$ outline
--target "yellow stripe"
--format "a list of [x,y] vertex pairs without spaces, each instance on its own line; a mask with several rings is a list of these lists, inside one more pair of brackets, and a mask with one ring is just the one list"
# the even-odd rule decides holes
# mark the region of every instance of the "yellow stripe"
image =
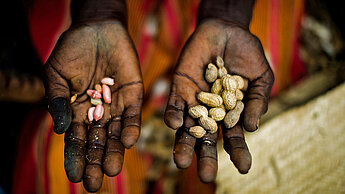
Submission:
[[50,143],[48,157],[48,168],[50,184],[50,193],[53,194],[69,193],[69,182],[65,173],[64,166],[64,136],[53,133]]

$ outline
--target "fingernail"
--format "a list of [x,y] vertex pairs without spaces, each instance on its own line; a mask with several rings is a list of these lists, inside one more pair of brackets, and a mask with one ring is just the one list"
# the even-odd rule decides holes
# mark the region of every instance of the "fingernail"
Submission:
[[61,97],[52,100],[49,107],[49,111],[52,117],[53,121],[53,131],[54,129],[55,133],[60,134],[64,133],[68,129],[71,122],[71,111],[69,106],[69,102],[65,99]]
[[103,96],[105,103],[109,103],[107,104],[111,103],[111,93],[110,89],[107,85],[103,84],[102,87],[103,92]]

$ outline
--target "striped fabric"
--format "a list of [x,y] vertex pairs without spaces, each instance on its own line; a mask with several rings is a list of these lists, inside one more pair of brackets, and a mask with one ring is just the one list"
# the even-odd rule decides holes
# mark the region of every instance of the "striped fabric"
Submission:
[[[145,93],[145,99],[143,113],[143,121],[148,120],[153,113],[164,110],[166,95],[162,96],[158,104],[157,97],[152,94],[152,87],[157,80],[162,78],[169,79],[171,75],[179,53],[186,40],[195,27],[196,16],[199,0],[127,0],[129,12],[129,31],[137,48],[144,79]],[[19,143],[19,147],[13,183],[13,193],[50,193],[55,194],[68,193],[86,193],[81,183],[75,184],[68,181],[63,166],[63,148],[64,144],[62,135],[57,135],[52,132],[52,122],[48,113],[44,110],[39,109],[33,111],[28,117],[24,125]],[[303,75],[304,71],[302,63],[298,56],[298,36],[304,9],[304,0],[257,0],[250,29],[252,33],[257,35],[261,40],[267,56],[276,76],[276,82],[274,86],[273,94],[277,93],[296,81]],[[70,21],[67,16],[69,1],[50,1],[36,0],[36,4],[28,11],[32,40],[43,63],[47,59],[60,34],[68,27]],[[150,165],[146,158],[134,148],[126,151],[124,164],[122,172],[116,177],[110,178],[105,176],[102,187],[99,193],[145,193],[147,189],[146,174]],[[196,166],[195,161],[190,168],[179,173],[178,187],[176,189],[176,193],[209,193],[214,191],[214,185],[204,185],[198,179],[196,173]],[[154,187],[153,192],[158,193],[163,193],[164,177]],[[39,17],[47,13],[51,13],[46,17]],[[51,18],[56,22],[47,22]],[[48,35],[42,40],[42,35]],[[55,12],[49,12],[50,8]]]

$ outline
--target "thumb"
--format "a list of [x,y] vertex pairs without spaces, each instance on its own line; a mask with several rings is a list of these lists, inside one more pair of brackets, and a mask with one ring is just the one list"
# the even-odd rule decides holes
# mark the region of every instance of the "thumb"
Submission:
[[46,95],[48,98],[48,110],[52,116],[53,122],[53,129],[57,134],[61,134],[65,132],[69,127],[71,122],[72,114],[69,100],[70,96],[69,87],[67,82],[57,70],[48,62],[47,63],[44,68],[45,72],[45,85]]

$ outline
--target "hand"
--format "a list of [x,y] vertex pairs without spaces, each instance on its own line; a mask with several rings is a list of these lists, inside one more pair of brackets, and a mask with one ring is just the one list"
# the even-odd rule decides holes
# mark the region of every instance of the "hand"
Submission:
[[198,161],[198,174],[202,182],[209,182],[214,181],[217,171],[217,150],[216,145],[218,136],[218,132],[214,134],[207,133],[203,138],[196,139],[187,132],[189,127],[193,126],[197,123],[187,114],[189,108],[199,104],[196,98],[196,94],[201,91],[210,91],[210,87],[204,78],[205,69],[207,64],[211,62],[215,62],[216,56],[221,56],[224,60],[226,68],[229,74],[236,74],[244,77],[247,87],[244,100],[245,106],[240,122],[231,129],[226,128],[222,124],[222,128],[224,143],[224,148],[230,156],[230,158],[240,173],[247,173],[251,165],[251,156],[245,141],[242,127],[248,131],[255,131],[257,128],[257,123],[261,115],[267,111],[269,94],[274,81],[274,76],[270,67],[265,57],[262,46],[258,38],[253,35],[248,31],[237,26],[220,20],[209,19],[203,21],[196,29],[186,44],[180,57],[173,80],[170,96],[165,115],[165,121],[168,126],[177,130],[174,151],[174,160],[178,168],[188,168],[192,161],[194,148]]
[[[102,184],[103,172],[109,176],[115,176],[121,171],[124,155],[124,147],[129,148],[135,144],[139,136],[140,130],[143,87],[139,63],[133,44],[126,30],[120,22],[111,21],[79,25],[72,27],[61,36],[45,66],[45,75],[46,93],[49,103],[49,110],[53,120],[55,132],[59,134],[66,132],[65,137],[65,170],[70,181],[75,182],[83,181],[84,187],[90,192],[96,192]],[[89,122],[87,116],[88,108],[91,107],[90,98],[85,92],[89,89],[94,89],[94,85],[99,83],[103,77],[111,77],[115,79],[115,85],[111,86],[112,99],[111,104],[104,104],[104,116],[98,121]],[[75,94],[79,96],[74,103],[70,104],[70,97]]]

